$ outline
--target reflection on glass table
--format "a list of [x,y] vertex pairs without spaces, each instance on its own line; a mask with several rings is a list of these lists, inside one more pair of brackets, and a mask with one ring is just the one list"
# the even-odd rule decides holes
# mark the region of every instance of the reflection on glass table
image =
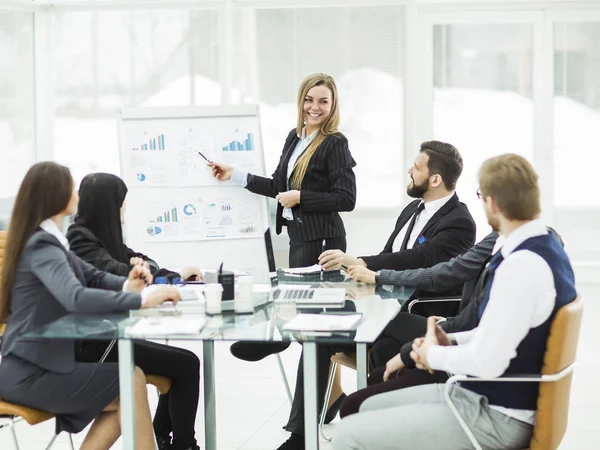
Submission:
[[[356,346],[358,387],[366,386],[367,345],[375,341],[389,321],[398,313],[401,307],[415,293],[413,288],[388,289],[347,281],[338,273],[333,279],[303,280],[286,281],[280,280],[280,286],[295,284],[308,285],[316,289],[341,288],[346,289],[346,300],[342,308],[298,307],[293,303],[279,303],[271,301],[272,293],[267,289],[263,292],[255,292],[253,299],[256,306],[252,314],[225,313],[220,315],[206,315],[203,306],[164,311],[154,310],[135,311],[130,314],[90,315],[67,315],[24,336],[23,339],[62,339],[117,340],[119,352],[119,370],[122,436],[125,448],[135,448],[135,430],[133,376],[134,365],[132,340],[141,338],[203,341],[203,366],[205,437],[205,449],[217,450],[214,341],[241,340],[260,342],[295,341],[301,342],[304,348],[305,427],[306,449],[318,450],[317,416],[317,344],[341,343]],[[362,317],[356,328],[346,332],[321,333],[284,331],[285,325],[300,313],[321,314],[337,314],[360,313]],[[172,328],[159,327],[161,332],[132,337],[129,331],[145,314],[148,320],[168,322]],[[181,332],[185,328],[189,334]]]

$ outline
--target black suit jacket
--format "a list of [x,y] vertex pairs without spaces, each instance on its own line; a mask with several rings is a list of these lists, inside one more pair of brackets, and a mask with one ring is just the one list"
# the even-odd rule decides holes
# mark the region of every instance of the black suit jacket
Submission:
[[366,263],[368,268],[375,271],[385,269],[400,270],[431,267],[441,262],[447,261],[454,257],[467,251],[474,244],[476,227],[473,219],[466,205],[460,202],[456,192],[447,203],[432,216],[416,239],[413,248],[397,252],[392,251],[393,244],[400,231],[411,219],[421,200],[416,200],[410,203],[402,212],[397,221],[395,229],[389,238],[382,252],[378,255],[373,256],[361,257]]
[[[356,202],[356,182],[353,168],[356,164],[352,157],[348,148],[348,141],[342,133],[335,133],[327,137],[310,159],[301,187],[301,203],[292,209],[293,214],[304,240],[309,241],[345,236],[345,229],[339,212],[353,210]],[[248,174],[246,188],[252,192],[274,198],[279,193],[288,191],[287,169],[290,158],[299,140],[294,128],[287,137],[279,164],[270,178]],[[276,219],[276,231],[279,235],[286,221],[283,217],[283,207],[278,203]]]
[[70,226],[66,235],[70,246],[70,250],[83,260],[100,270],[113,274],[128,277],[131,267],[128,261],[133,257],[139,257],[148,263],[151,272],[154,277],[163,276],[170,278],[180,275],[176,272],[170,271],[166,269],[161,269],[155,261],[142,253],[138,253],[124,245],[124,251],[127,262],[120,261],[112,257],[102,243],[89,228],[80,223],[76,222]]

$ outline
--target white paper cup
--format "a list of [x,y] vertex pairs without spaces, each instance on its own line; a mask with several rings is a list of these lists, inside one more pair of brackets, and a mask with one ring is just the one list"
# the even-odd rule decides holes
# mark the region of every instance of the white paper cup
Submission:
[[220,283],[216,283],[212,284],[206,284],[204,287],[204,293],[206,301],[206,312],[210,314],[217,314],[221,313],[221,304],[223,288]]
[[235,311],[240,312],[248,312],[253,311],[253,288],[254,280],[252,276],[242,276],[238,278],[238,281],[235,287]]

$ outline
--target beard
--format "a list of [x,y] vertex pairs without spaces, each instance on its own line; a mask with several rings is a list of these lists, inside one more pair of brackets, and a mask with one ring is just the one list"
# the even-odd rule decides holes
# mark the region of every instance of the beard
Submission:
[[499,225],[500,225],[498,220],[486,211],[486,215],[488,223],[491,227],[493,231],[498,232],[499,232]]
[[411,183],[407,186],[407,195],[413,198],[422,198],[425,193],[427,192],[428,188],[428,180],[426,180],[420,185],[416,184],[413,179]]

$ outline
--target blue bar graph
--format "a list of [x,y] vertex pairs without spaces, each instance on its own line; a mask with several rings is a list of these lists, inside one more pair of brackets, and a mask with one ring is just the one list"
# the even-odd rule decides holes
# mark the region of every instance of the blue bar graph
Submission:
[[232,141],[221,149],[225,152],[234,151],[251,151],[255,150],[253,138],[253,133],[248,133],[246,138],[243,143],[239,141]]
[[166,150],[165,143],[165,138],[164,134],[161,134],[156,137],[150,138],[148,139],[147,143],[142,143],[139,148],[133,148],[134,151],[143,150],[141,151],[154,150]]

